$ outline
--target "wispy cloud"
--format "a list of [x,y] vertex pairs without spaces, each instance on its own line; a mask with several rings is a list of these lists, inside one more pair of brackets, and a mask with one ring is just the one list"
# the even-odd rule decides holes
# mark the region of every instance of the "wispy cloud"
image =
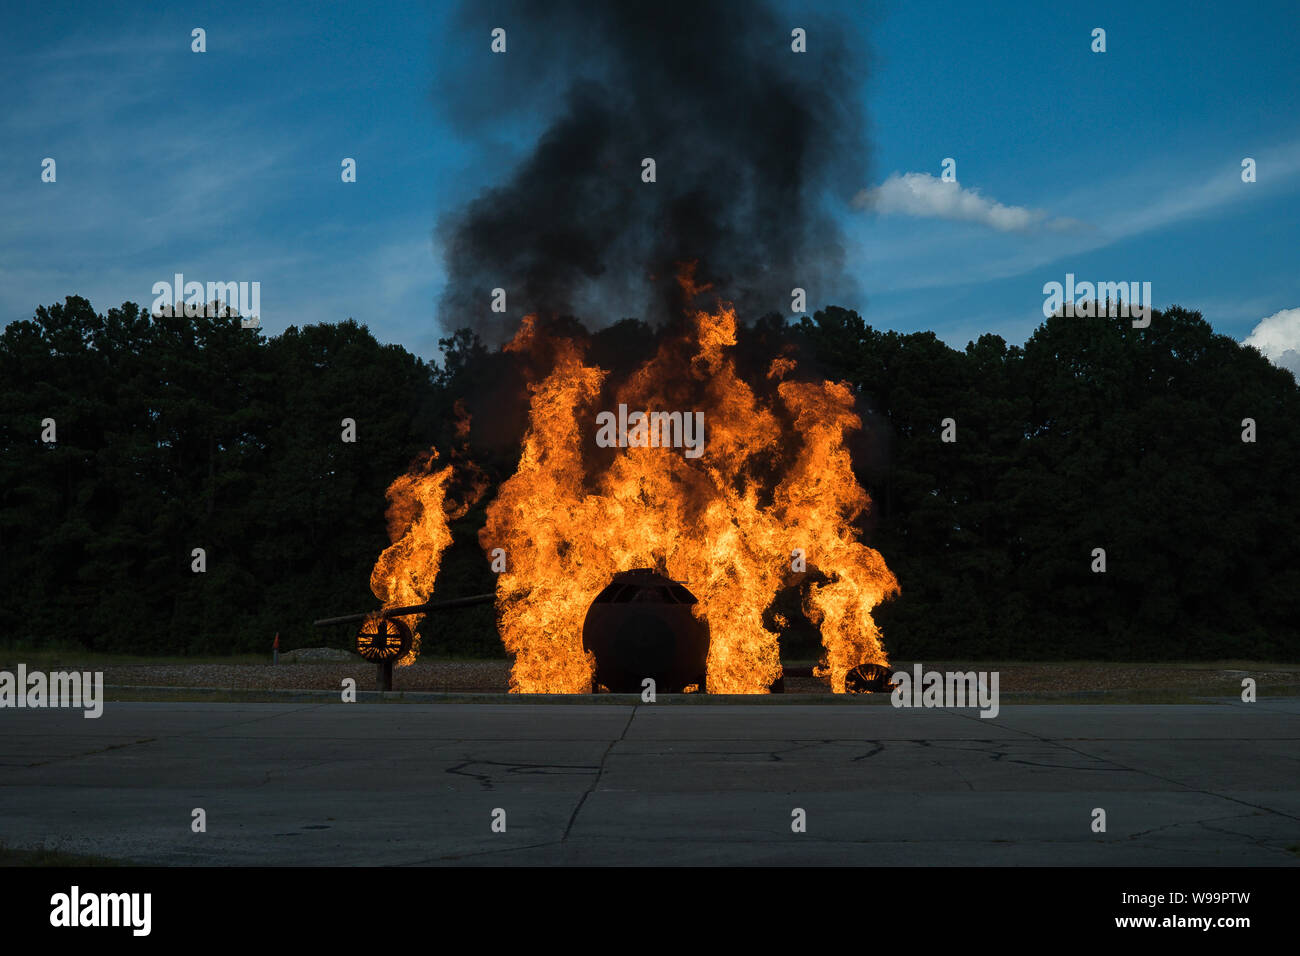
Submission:
[[956,182],[946,182],[927,173],[911,172],[904,174],[894,173],[881,185],[860,191],[852,201],[857,208],[868,209],[883,215],[898,215],[979,223],[1004,232],[1026,232],[1041,228],[1064,230],[1083,226],[1076,220],[1049,217],[1045,211],[1018,206],[1009,206],[982,196],[977,189],[966,189]]
[[1160,184],[1163,188],[1150,189],[1150,182],[1146,186],[1149,198],[1116,223],[1109,233],[1117,239],[1157,229],[1169,224],[1210,214],[1224,205],[1244,202],[1289,183],[1292,187],[1300,170],[1300,142],[1291,142],[1279,148],[1260,154],[1260,181],[1249,184],[1241,182],[1241,169],[1232,164],[1203,174],[1199,181]]
[[[1236,162],[1225,166],[1221,160],[1204,162],[1173,174],[1174,160],[1163,156],[1122,177],[1086,183],[1052,204],[1059,209],[1087,213],[1088,228],[1042,229],[1027,243],[1025,231],[1002,230],[987,243],[972,244],[968,232],[955,227],[925,228],[921,222],[906,223],[906,229],[861,229],[858,234],[859,259],[878,293],[976,284],[1024,275],[1054,262],[1069,262],[1072,258],[1188,222],[1237,212],[1247,204],[1272,201],[1296,189],[1300,181],[1300,140],[1257,151],[1261,179],[1257,183],[1243,184]],[[939,187],[953,188],[927,174],[907,174],[927,178]]]
[[[332,131],[293,116],[302,93],[288,83],[226,93],[211,78],[275,37],[273,32],[243,25],[221,33],[233,50],[216,43],[211,61],[189,52],[189,27],[136,35],[63,35],[48,45],[17,53],[9,68],[15,108],[0,112],[0,140],[13,145],[0,159],[6,186],[0,193],[0,324],[29,315],[36,304],[61,300],[68,293],[86,294],[99,309],[130,299],[148,305],[153,283],[181,270],[196,279],[262,281],[267,302],[276,302],[277,277],[293,275],[306,287],[336,272],[337,235],[323,246],[304,246],[300,236],[311,230],[312,217],[300,214],[307,197],[318,198],[312,178],[323,165]],[[57,182],[41,182],[39,160],[47,155],[57,161]]]

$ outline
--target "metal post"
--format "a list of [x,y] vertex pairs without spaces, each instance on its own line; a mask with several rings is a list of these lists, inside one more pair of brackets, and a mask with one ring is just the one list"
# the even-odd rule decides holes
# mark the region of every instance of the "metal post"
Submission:
[[[377,690],[383,692],[392,691],[393,673],[393,663],[391,659],[385,659],[377,662]],[[377,623],[375,645],[387,649],[387,636],[389,632],[389,621],[385,618],[381,618]]]

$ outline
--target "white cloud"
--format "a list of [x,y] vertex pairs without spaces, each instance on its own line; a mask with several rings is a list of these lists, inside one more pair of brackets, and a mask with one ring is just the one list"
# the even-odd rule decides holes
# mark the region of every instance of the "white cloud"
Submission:
[[852,201],[857,208],[869,208],[880,214],[892,214],[980,223],[1005,232],[1022,232],[1041,227],[1060,230],[1081,225],[1077,221],[1066,219],[1048,219],[1045,212],[1018,206],[1009,206],[981,196],[977,189],[967,189],[955,182],[945,182],[927,173],[910,172],[905,174],[894,173],[881,185],[860,191]]
[[1242,343],[1255,347],[1276,365],[1289,370],[1300,380],[1300,307],[1279,311],[1261,320]]

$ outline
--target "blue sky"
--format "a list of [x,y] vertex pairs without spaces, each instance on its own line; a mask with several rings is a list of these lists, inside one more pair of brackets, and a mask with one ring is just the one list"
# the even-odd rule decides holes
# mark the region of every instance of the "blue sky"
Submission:
[[[0,35],[0,73],[6,90],[0,132],[0,324],[30,316],[35,307],[79,293],[103,310],[129,299],[149,306],[152,284],[180,272],[198,281],[260,280],[263,329],[272,335],[291,325],[353,318],[428,359],[446,330],[435,311],[444,273],[432,231],[438,219],[505,175],[528,149],[543,120],[480,118],[473,139],[438,98],[455,93],[455,58],[489,38],[462,34],[445,4],[196,4],[158,9],[108,2],[8,7]],[[1278,316],[1257,339],[1276,348],[1300,346],[1300,69],[1300,13],[1294,3],[852,3],[780,4],[797,27],[807,6],[840,19],[859,40],[872,154],[863,158],[860,196],[826,196],[844,225],[852,285],[809,292],[811,309],[830,303],[856,308],[877,328],[932,329],[955,347],[988,330],[1021,343],[1042,320],[1043,284],[1066,279],[1151,282],[1154,305],[1199,308],[1217,330],[1243,340],[1265,317]],[[956,159],[957,192],[936,192],[943,158]],[[340,182],[342,157],[357,159],[357,183]],[[208,53],[190,52],[193,27],[206,29]],[[1107,52],[1090,52],[1092,28],[1106,29]],[[1241,160],[1256,159],[1258,182],[1241,182]],[[44,157],[57,161],[57,183],[40,182]]]

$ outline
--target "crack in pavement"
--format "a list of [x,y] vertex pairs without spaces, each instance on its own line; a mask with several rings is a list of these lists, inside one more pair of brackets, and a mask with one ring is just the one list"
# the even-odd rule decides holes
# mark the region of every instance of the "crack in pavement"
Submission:
[[[1023,755],[1017,756],[1006,746],[993,739],[938,739],[933,741],[923,738],[893,742],[962,753],[984,753],[997,763],[1008,757],[1006,762],[1025,766],[1076,771],[1107,772],[1125,772],[1125,768],[1117,766],[1086,766],[1052,763],[1029,759]],[[867,743],[872,744],[874,749],[850,759],[850,763],[876,756],[885,749],[884,742],[876,739],[867,739]],[[947,764],[937,761],[931,765],[952,769]],[[968,743],[984,745],[967,747],[958,745]],[[1088,760],[1094,762],[1099,759],[1084,754]],[[963,781],[969,783],[963,776]],[[953,770],[960,776],[960,772]]]
[[865,742],[873,745],[873,749],[864,754],[851,758],[850,762],[855,762],[873,757],[882,752],[885,748],[884,744],[879,740],[870,739]]
[[485,790],[491,791],[495,789],[492,775],[472,772],[464,768],[481,766],[506,768],[506,773],[535,774],[548,774],[556,770],[561,775],[567,774],[571,771],[576,774],[591,773],[598,773],[600,768],[596,765],[533,764],[516,762],[471,759],[467,754],[467,759],[461,763],[446,769],[446,773],[465,776],[478,780]]
[[323,703],[317,703],[265,715],[201,730],[198,729],[177,734],[169,735],[175,737],[187,737],[205,734],[211,734],[215,732],[275,718],[317,709],[330,705]]
[[538,848],[561,845],[563,840],[552,840],[539,843],[516,846],[507,846],[495,849],[456,853],[450,853],[424,859],[393,865],[401,867],[410,867],[445,861],[453,861],[502,853],[517,852]]
[[[1235,803],[1285,818],[1300,821],[1300,816],[1249,802],[1240,798],[1190,785],[1182,781],[1152,771],[1126,765],[1117,760],[1089,753],[1066,744],[1060,739],[1048,738],[1019,728],[1007,727],[1009,729],[1048,745],[1052,745],[1090,759],[1112,764],[1116,767],[1176,786],[1189,793],[1197,793]],[[978,716],[970,716],[954,711],[959,716],[972,720],[981,720]],[[1090,739],[1088,738],[1066,738],[1071,740]]]
[[211,728],[197,728],[193,730],[156,737],[143,738],[125,743],[112,745],[81,753],[58,756],[24,765],[25,768],[37,768],[61,762],[80,760],[87,757],[127,748],[156,742],[162,739],[177,739],[209,734],[216,730],[223,730],[306,710],[317,709],[325,704],[312,704],[306,706],[264,715]]
[[[1176,821],[1131,834],[1126,838],[1132,840],[1173,828],[1188,826],[1208,826],[1209,822],[1213,821],[1233,819],[1243,816],[1243,814],[1232,814],[1227,816],[1202,819]],[[1232,833],[1230,831],[1222,830],[1218,832]],[[1240,833],[1232,835],[1243,836],[1248,836]]]
[[619,737],[611,741],[601,757],[596,777],[580,797],[573,811],[562,835],[560,842],[566,841],[587,798],[597,787],[603,774],[607,758],[615,745],[624,740],[640,706],[635,703]]
[[[994,762],[1002,762],[1005,757],[1007,762],[1024,766],[1075,771],[1114,773],[1128,772],[1126,768],[1119,766],[1087,766],[1076,764],[1067,764],[1051,763],[1014,755],[1007,743],[1002,744],[992,739],[972,741],[979,744],[986,744],[989,746],[959,747],[949,746],[943,739],[937,742],[939,749],[957,750],[963,753],[983,753],[991,757]],[[1101,759],[1085,754],[1079,754],[1089,761],[1097,762]],[[952,743],[963,743],[970,742],[963,740]]]
[[42,767],[62,761],[75,760],[95,755],[153,742],[157,739],[151,737],[108,746],[86,752],[55,757],[42,761],[25,764],[26,768]]
[[[1180,821],[1132,834],[1127,839],[1136,840],[1141,837],[1167,830],[1175,830],[1180,828],[1197,827],[1213,832],[1240,838],[1250,843],[1259,849],[1284,854],[1288,852],[1281,842],[1271,842],[1265,837],[1221,827],[1211,826],[1213,822],[1242,819],[1262,815],[1258,812],[1248,814],[1239,813],[1221,817],[1214,817],[1203,819]],[[1153,845],[1165,850],[1175,848],[1161,844],[1146,843],[1143,845]]]

